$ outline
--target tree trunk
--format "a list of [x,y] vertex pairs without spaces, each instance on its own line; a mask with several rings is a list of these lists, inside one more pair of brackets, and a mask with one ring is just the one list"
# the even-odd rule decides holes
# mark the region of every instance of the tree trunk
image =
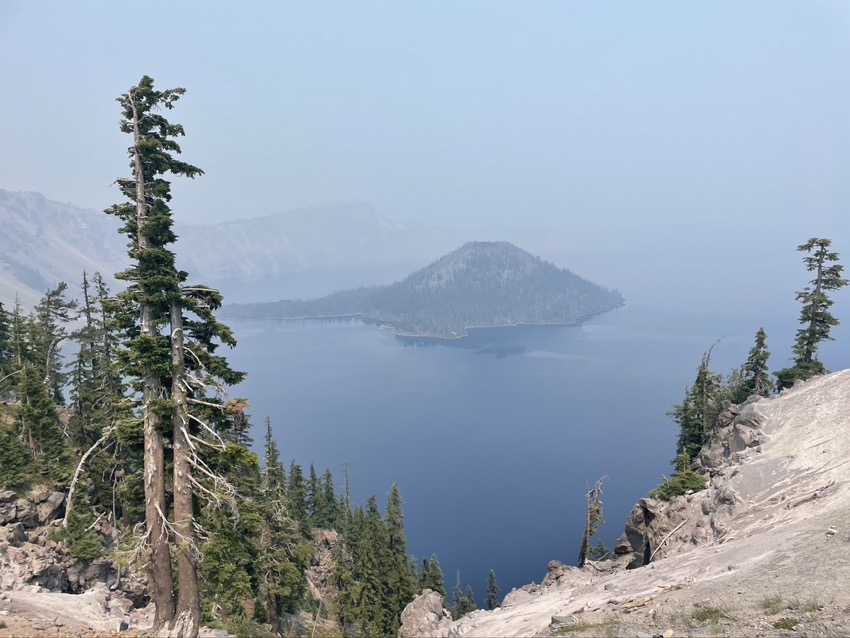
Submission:
[[811,306],[811,316],[808,331],[808,338],[804,354],[804,363],[811,363],[814,357],[815,345],[815,329],[818,307],[819,298],[822,291],[822,283],[823,269],[825,254],[825,247],[821,246],[821,249],[818,255],[816,283]]
[[[172,622],[174,618],[173,582],[168,530],[165,518],[166,507],[163,434],[159,431],[160,416],[151,408],[152,403],[161,397],[161,384],[148,365],[144,365],[142,371],[143,395],[144,466],[145,510],[147,531],[151,552],[149,589],[155,606],[155,615],[152,632],[157,633]],[[135,96],[130,93],[129,98],[133,113],[134,141],[134,174],[136,185],[136,207],[138,247],[141,254],[148,248],[148,241],[143,231],[147,218],[147,207],[145,193],[145,177],[138,146],[141,140]],[[149,306],[142,301],[140,305],[140,331],[142,337],[156,338],[157,334],[156,325]]]
[[178,579],[178,594],[176,616],[170,633],[179,637],[195,638],[198,634],[201,614],[196,561],[197,550],[194,541],[194,516],[191,477],[191,458],[192,450],[189,438],[189,424],[185,386],[182,309],[178,303],[171,302],[172,399],[175,409],[173,418],[174,438],[174,522]]

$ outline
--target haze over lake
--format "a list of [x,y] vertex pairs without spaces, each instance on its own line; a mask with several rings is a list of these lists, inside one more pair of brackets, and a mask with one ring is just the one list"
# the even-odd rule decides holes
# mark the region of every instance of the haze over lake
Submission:
[[[481,333],[454,346],[408,347],[389,332],[356,322],[288,321],[244,322],[233,324],[240,344],[230,355],[235,366],[251,373],[233,395],[249,397],[255,424],[270,416],[285,460],[294,457],[308,470],[312,461],[319,473],[329,466],[341,491],[344,465],[348,464],[355,503],[363,504],[374,493],[383,503],[393,481],[398,483],[404,498],[409,552],[419,557],[437,553],[451,589],[457,568],[480,597],[490,569],[495,569],[504,594],[514,587],[542,579],[548,560],[574,563],[583,527],[584,495],[597,478],[606,475],[602,540],[613,545],[633,504],[669,474],[677,430],[665,415],[693,381],[700,356],[717,338],[726,335],[714,351],[711,368],[726,373],[743,362],[759,324],[752,308],[745,312],[723,304],[711,315],[638,301],[572,328],[506,329]],[[784,365],[797,314],[783,307],[788,316],[766,315],[773,370]],[[834,369],[848,365],[844,355],[827,364]]]

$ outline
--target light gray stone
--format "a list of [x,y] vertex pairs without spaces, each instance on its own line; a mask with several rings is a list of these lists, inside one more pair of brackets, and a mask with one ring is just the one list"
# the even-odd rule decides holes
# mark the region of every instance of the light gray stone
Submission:
[[399,638],[413,638],[414,636],[424,638],[443,638],[448,637],[452,622],[451,614],[442,605],[442,596],[436,592],[426,588],[422,593],[406,606],[401,615],[401,626],[399,630]]

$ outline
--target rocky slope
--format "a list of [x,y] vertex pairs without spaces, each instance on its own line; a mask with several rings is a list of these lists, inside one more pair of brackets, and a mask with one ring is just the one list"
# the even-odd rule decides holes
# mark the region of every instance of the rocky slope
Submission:
[[547,636],[818,635],[850,635],[850,542],[850,371],[842,371],[801,384],[777,397],[731,407],[723,415],[710,444],[698,461],[711,478],[706,490],[665,502],[643,498],[633,510],[616,550],[617,560],[590,564],[581,570],[552,562],[542,583],[510,592],[499,610],[475,612],[455,622],[447,618],[434,596],[422,595],[405,611],[401,636]]
[[[147,626],[149,622],[147,610],[148,597],[144,584],[109,559],[79,560],[69,555],[62,545],[52,540],[52,532],[60,526],[65,510],[65,494],[43,488],[36,488],[27,492],[0,491],[0,636],[47,635],[66,635],[81,631],[123,631],[132,626]],[[102,521],[98,530],[115,545],[118,534]]]

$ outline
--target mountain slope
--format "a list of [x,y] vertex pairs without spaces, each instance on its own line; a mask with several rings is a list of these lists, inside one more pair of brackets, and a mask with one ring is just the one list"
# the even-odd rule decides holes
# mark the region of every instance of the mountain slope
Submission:
[[25,306],[31,305],[49,288],[62,280],[73,282],[81,280],[84,269],[90,272],[99,271],[109,280],[112,274],[123,268],[126,259],[123,238],[117,236],[118,220],[104,214],[48,200],[39,193],[16,193],[0,190],[0,226],[4,230],[0,235],[0,301],[13,302],[17,293]]
[[421,225],[396,223],[376,213],[370,205],[361,202],[317,205],[273,215],[211,225],[176,225],[176,231],[179,236],[179,250],[185,270],[211,280],[219,280],[297,272],[308,270],[345,268],[381,264],[418,264],[436,251],[446,250],[456,242],[455,233]]
[[[850,636],[850,561],[845,560],[850,536],[850,369],[811,380],[777,396],[729,410],[727,424],[720,423],[702,460],[712,479],[708,489],[667,502],[641,499],[626,527],[632,542],[621,541],[616,550],[626,553],[615,563],[593,563],[580,570],[552,562],[543,583],[510,592],[500,610],[475,612],[454,623],[424,608],[422,599],[406,612],[409,621],[400,636],[484,636],[713,635],[762,636],[784,635],[781,629],[795,628],[795,635]],[[647,566],[624,571],[634,549],[653,559]]]
[[[267,279],[276,275],[329,270],[328,277],[342,273],[341,281],[352,281],[351,274],[372,266],[404,273],[434,254],[448,249],[458,241],[455,233],[421,225],[395,223],[377,214],[367,204],[329,204],[315,206],[268,216],[210,225],[180,224],[175,225],[178,241],[174,248],[179,267],[189,272],[192,279],[229,290],[239,289],[249,282],[257,281],[256,287],[266,286]],[[127,267],[126,239],[117,232],[120,221],[103,213],[49,200],[39,193],[22,193],[0,190],[0,301],[11,306],[17,293],[25,307],[34,304],[47,289],[64,279],[73,287],[81,278],[82,270],[98,271],[111,281],[111,275]]]
[[235,305],[227,309],[226,315],[235,318],[290,317],[360,314],[393,324],[399,331],[410,334],[457,336],[464,334],[466,328],[488,326],[508,326],[520,323],[572,323],[585,316],[614,309],[624,303],[620,294],[593,283],[565,269],[561,269],[530,254],[507,242],[471,242],[394,284],[342,291],[311,301],[286,301],[264,304]]

